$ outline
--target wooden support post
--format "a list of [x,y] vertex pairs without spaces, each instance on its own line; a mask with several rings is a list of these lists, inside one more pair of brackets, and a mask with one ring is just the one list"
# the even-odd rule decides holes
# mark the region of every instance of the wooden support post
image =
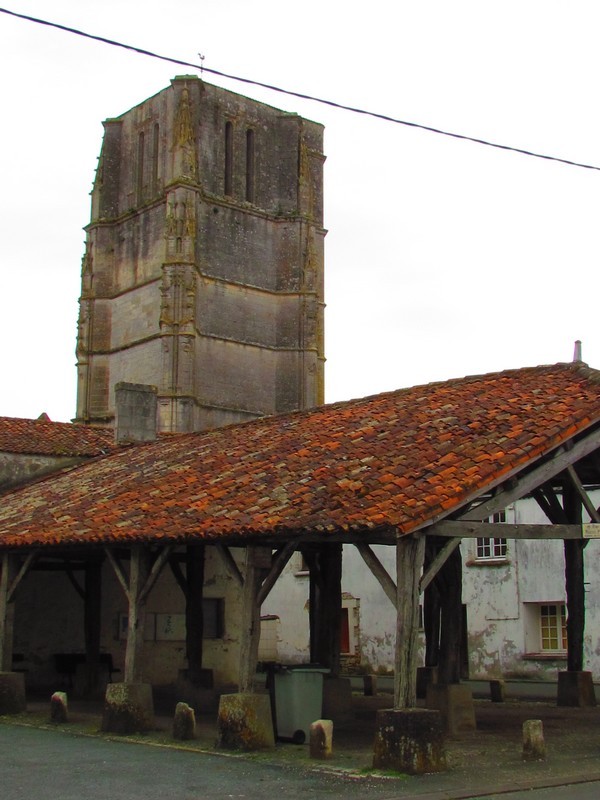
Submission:
[[[567,604],[567,639],[568,643],[567,662],[568,671],[582,671],[584,666],[585,593],[584,578],[584,549],[586,542],[581,540],[564,540],[565,569],[565,581]],[[581,498],[569,479],[564,485],[563,500],[565,513],[570,523],[580,524],[582,519]]]
[[9,624],[8,616],[10,596],[9,592],[14,570],[14,555],[5,552],[2,557],[2,570],[0,574],[0,671],[11,671],[12,665],[12,630]]
[[15,591],[23,578],[27,573],[37,555],[36,551],[29,552],[17,572],[17,563],[15,554],[5,552],[2,556],[2,564],[0,576],[0,671],[11,671],[13,654],[13,632],[9,614],[9,605],[13,599]]
[[106,555],[127,598],[129,607],[128,620],[128,630],[125,660],[124,683],[137,683],[139,668],[139,655],[143,643],[144,623],[144,609],[147,598],[170,555],[172,550],[172,546],[165,546],[156,558],[151,569],[148,568],[149,558],[149,553],[146,547],[142,545],[135,545],[131,547],[129,581],[120,564],[110,549],[105,547]]
[[128,592],[129,607],[128,614],[128,625],[124,672],[124,683],[137,683],[139,676],[139,658],[143,644],[145,599],[142,594],[149,573],[148,566],[148,555],[146,549],[140,545],[136,545],[131,548],[130,569]]
[[425,537],[404,536],[398,539],[396,546],[397,590],[397,616],[395,654],[394,709],[407,709],[416,707],[416,680],[418,637],[419,585],[424,558]]
[[99,681],[99,667],[101,636],[101,611],[102,561],[93,561],[86,564],[85,575],[84,608],[84,632],[86,655],[86,679],[85,694],[92,694],[98,689]]
[[341,584],[342,558],[342,545],[338,543],[321,544],[314,551],[307,551],[306,555],[310,572],[310,614],[311,636],[311,661],[330,669],[330,677],[338,677],[340,672],[341,604],[342,599]]
[[198,686],[201,684],[203,653],[203,636],[204,622],[203,607],[205,559],[205,548],[204,544],[188,545],[186,555],[186,645],[188,665],[187,677],[191,683]]
[[258,651],[260,636],[260,606],[258,600],[258,596],[264,575],[269,569],[271,565],[271,549],[253,545],[249,545],[246,549],[246,564],[243,588],[241,640],[240,644],[239,679],[239,693],[253,693],[254,683],[258,658]]

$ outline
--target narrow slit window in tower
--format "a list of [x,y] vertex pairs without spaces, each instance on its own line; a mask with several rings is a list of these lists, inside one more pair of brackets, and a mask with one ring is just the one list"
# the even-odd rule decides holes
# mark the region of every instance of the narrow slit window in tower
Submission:
[[228,196],[232,196],[233,176],[233,125],[229,120],[225,126],[225,160],[224,183],[224,194]]
[[152,163],[152,193],[154,197],[158,192],[158,171],[159,149],[159,124],[155,123],[153,130],[153,140]]
[[138,147],[137,170],[137,203],[141,204],[143,201],[144,173],[144,133],[140,132],[138,139]]
[[252,129],[248,129],[246,133],[246,201],[250,202],[254,202],[255,188],[255,157],[254,136],[254,132]]

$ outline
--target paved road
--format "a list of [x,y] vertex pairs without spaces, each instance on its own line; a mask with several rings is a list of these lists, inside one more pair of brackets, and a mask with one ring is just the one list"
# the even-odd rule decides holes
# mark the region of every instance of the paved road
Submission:
[[587,783],[533,790],[529,790],[506,794],[480,796],[475,800],[597,800],[600,796],[600,784],[596,782]]
[[[451,798],[474,798],[474,791],[449,789],[442,775],[390,780],[365,778],[355,779],[298,768],[267,763],[260,759],[230,757],[120,742],[111,742],[100,738],[74,736],[59,729],[50,731],[0,724],[0,800],[83,800],[214,800],[281,800],[329,800],[340,798],[347,800],[447,800]],[[596,800],[600,795],[600,782],[496,795],[479,796],[480,800]]]
[[366,790],[375,799],[390,797],[390,781],[356,781],[272,765],[246,759],[203,754],[75,736],[60,732],[0,725],[0,799],[5,800],[28,800],[32,798],[70,800],[166,800],[211,800],[215,798],[242,798],[246,800],[344,797],[348,800],[363,798]]

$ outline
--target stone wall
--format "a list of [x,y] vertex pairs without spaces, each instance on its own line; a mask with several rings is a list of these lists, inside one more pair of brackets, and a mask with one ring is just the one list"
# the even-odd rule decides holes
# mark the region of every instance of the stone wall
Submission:
[[0,452],[0,490],[14,488],[35,479],[81,462],[81,458],[54,456],[6,453]]

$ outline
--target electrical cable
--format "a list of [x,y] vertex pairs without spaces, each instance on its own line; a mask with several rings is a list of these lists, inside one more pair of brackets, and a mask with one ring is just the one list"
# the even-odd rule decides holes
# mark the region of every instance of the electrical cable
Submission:
[[540,153],[479,138],[457,133],[367,110],[287,89],[259,81],[230,74],[198,64],[158,54],[148,50],[82,31],[74,28],[9,10],[1,7],[0,12],[11,16],[59,30],[160,60],[206,72],[219,77],[266,89],[271,91],[328,106],[337,109],[375,118],[384,121],[486,146],[527,156],[585,169],[600,171],[600,167],[572,160]]

